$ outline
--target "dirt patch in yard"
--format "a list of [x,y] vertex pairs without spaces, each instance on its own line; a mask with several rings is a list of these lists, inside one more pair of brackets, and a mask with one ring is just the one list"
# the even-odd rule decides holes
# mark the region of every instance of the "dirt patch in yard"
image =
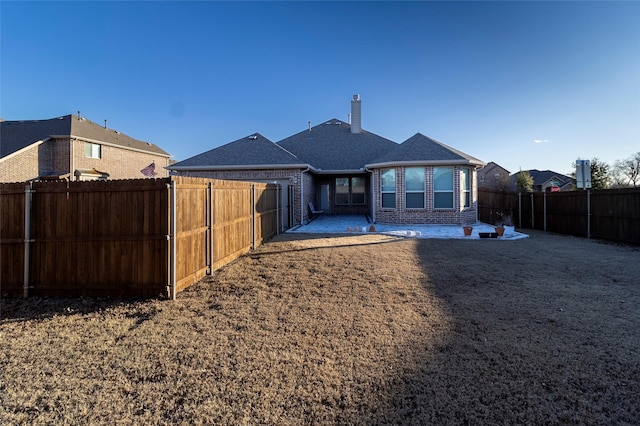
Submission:
[[535,232],[526,240],[512,241],[404,239],[380,235],[343,236],[282,235],[178,295],[177,301],[69,299],[2,300],[0,331],[0,424],[366,424],[636,424],[640,416],[640,255],[639,249]]

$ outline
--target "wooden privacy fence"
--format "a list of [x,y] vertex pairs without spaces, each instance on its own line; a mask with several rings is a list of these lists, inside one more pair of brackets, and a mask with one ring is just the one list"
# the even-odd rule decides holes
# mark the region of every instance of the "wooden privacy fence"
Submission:
[[592,190],[584,191],[519,193],[513,192],[493,191],[482,189],[478,191],[478,216],[480,221],[493,224],[500,213],[511,213],[517,226],[521,228],[536,229],[564,234],[640,245],[640,188],[624,188],[622,189]]
[[80,182],[65,181],[0,184],[0,295],[5,296],[110,296],[171,297],[212,271],[230,262],[279,232],[280,186],[272,184],[172,177],[163,179]]

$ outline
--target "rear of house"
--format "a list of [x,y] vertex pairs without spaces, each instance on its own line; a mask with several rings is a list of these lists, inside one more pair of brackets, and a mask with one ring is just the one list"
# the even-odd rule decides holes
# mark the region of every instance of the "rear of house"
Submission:
[[372,222],[387,223],[435,223],[462,224],[475,222],[477,217],[477,169],[485,164],[480,160],[418,133],[406,141],[400,144],[362,129],[361,98],[356,94],[351,101],[351,123],[332,118],[275,143],[256,133],[177,163],[168,168],[178,175],[275,182],[283,185],[283,205],[288,206],[284,228],[308,222],[313,215],[309,207],[310,203],[326,214],[366,215]]

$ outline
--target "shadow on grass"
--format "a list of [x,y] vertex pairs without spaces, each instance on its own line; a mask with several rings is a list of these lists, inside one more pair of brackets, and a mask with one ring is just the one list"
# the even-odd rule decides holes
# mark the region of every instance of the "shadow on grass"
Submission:
[[0,322],[40,320],[63,316],[85,315],[125,306],[131,308],[127,316],[143,322],[151,318],[154,313],[138,309],[154,299],[136,298],[91,298],[87,297],[75,298],[47,298],[34,296],[27,298],[4,298],[0,300]]

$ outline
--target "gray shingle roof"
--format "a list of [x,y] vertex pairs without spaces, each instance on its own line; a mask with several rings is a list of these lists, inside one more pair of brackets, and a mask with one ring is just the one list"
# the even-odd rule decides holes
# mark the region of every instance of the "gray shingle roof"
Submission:
[[334,118],[323,123],[279,141],[278,145],[293,153],[299,158],[319,171],[333,171],[360,170],[369,162],[397,146],[395,142],[366,131],[356,134],[351,133],[351,125]]
[[[540,186],[544,184],[554,178],[558,181],[560,187],[564,187],[565,185],[573,183],[573,179],[569,176],[549,170],[545,170],[541,171],[536,169],[532,169],[527,171],[532,177],[534,181],[533,186]],[[518,172],[511,175],[511,181],[515,189],[515,183],[517,179]]]
[[456,162],[464,164],[468,163],[478,165],[485,164],[480,160],[419,133],[413,136],[391,150],[376,158],[367,165],[376,165],[398,163],[403,163]]
[[8,155],[34,143],[52,136],[75,137],[97,141],[123,147],[165,156],[170,155],[156,145],[135,139],[115,130],[106,128],[86,119],[79,119],[74,115],[67,115],[56,118],[41,120],[0,121],[0,158]]
[[253,134],[171,165],[169,169],[209,168],[236,166],[240,166],[243,168],[249,168],[252,166],[272,166],[305,167],[304,162],[297,157],[258,133]]

